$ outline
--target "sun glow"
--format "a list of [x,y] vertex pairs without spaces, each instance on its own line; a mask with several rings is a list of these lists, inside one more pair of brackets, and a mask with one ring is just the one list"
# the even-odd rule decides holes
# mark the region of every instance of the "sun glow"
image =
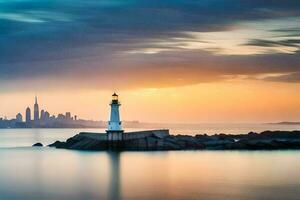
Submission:
[[[299,102],[300,94],[296,92],[300,90],[300,85],[281,83],[277,83],[253,80],[237,80],[215,83],[205,83],[181,87],[163,88],[139,89],[118,91],[119,97],[122,104],[121,108],[122,120],[137,120],[147,122],[161,122],[194,123],[217,122],[266,122],[288,120],[295,121],[299,120],[300,112]],[[39,93],[39,98],[40,106],[55,114],[68,111],[78,115],[81,118],[99,120],[107,120],[109,113],[109,104],[112,91],[84,90],[75,93],[71,91],[65,91],[50,93]],[[11,93],[5,95],[1,93],[1,111],[9,117],[14,117],[17,112],[24,111],[28,105],[32,106],[34,93]]]

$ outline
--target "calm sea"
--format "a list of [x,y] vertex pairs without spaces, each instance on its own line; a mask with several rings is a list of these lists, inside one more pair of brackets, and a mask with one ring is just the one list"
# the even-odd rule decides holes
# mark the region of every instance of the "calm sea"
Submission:
[[[120,153],[108,152],[88,152],[65,150],[60,149],[31,147],[33,143],[40,142],[48,144],[58,140],[63,140],[83,130],[75,129],[0,129],[0,200],[18,199],[23,200],[69,200],[101,200],[146,200],[150,199],[185,200],[300,200],[300,151],[179,151],[157,152],[124,152]],[[186,127],[172,128],[171,133],[175,134],[222,133],[246,133],[250,131],[275,130],[299,130],[300,126],[240,125],[215,125],[199,125],[199,127]],[[84,131],[104,131],[99,129],[84,129]]]

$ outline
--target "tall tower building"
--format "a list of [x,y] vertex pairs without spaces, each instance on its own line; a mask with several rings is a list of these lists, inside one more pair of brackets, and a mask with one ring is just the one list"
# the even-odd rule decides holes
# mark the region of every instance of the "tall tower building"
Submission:
[[45,111],[42,109],[40,113],[40,118],[41,120],[45,120]]
[[35,96],[34,112],[34,121],[38,121],[39,119],[39,108],[37,100],[37,96]]
[[108,123],[108,128],[107,132],[108,136],[108,140],[113,141],[118,141],[122,140],[123,136],[123,132],[120,119],[119,108],[121,104],[120,103],[118,99],[118,96],[115,92],[112,96],[112,100],[110,105],[111,107],[110,120]]
[[27,107],[26,112],[26,123],[30,123],[31,119],[31,111],[29,107]]
[[50,113],[47,111],[45,111],[44,118],[44,120],[49,120],[50,116]]

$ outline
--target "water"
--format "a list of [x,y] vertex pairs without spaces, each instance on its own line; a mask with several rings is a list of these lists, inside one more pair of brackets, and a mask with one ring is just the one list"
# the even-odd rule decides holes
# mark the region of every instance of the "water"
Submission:
[[1,161],[0,168],[0,199],[20,199],[24,200],[45,199],[70,199],[74,200],[98,199],[121,200],[138,199],[168,199],[172,200],[181,199],[185,200],[189,199],[222,200],[226,199],[237,200],[251,199],[260,200],[283,200],[299,200],[300,192],[300,152],[295,151],[253,152],[189,151],[151,152],[127,152],[123,153],[101,152],[85,152],[49,149],[29,148],[17,148],[13,149],[1,149],[0,154]]
[[[64,140],[81,130],[74,129],[0,129],[0,200],[57,200],[61,199],[84,200],[104,199],[111,200],[146,200],[155,199],[178,200],[196,200],[200,199],[209,200],[222,200],[226,199],[235,200],[299,200],[300,194],[300,151],[179,151],[157,152],[124,152],[120,153],[106,152],[87,152],[48,148],[29,147],[36,142],[48,144],[58,139]],[[172,132],[179,133],[192,131],[180,129],[172,129]],[[203,129],[196,130],[200,133]]]

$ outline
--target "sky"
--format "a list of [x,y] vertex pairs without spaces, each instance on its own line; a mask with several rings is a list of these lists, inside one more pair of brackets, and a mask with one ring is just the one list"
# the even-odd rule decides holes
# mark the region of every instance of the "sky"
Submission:
[[295,0],[161,0],[28,0],[0,0],[0,116],[14,117],[18,112],[24,113],[27,106],[33,106],[34,96],[38,94],[40,106],[54,114],[69,111],[82,118],[107,121],[109,113],[109,102],[113,91],[119,92],[122,103],[121,114],[122,120],[135,120],[151,122],[202,123],[226,122],[224,123],[256,122],[300,121],[300,1]]

